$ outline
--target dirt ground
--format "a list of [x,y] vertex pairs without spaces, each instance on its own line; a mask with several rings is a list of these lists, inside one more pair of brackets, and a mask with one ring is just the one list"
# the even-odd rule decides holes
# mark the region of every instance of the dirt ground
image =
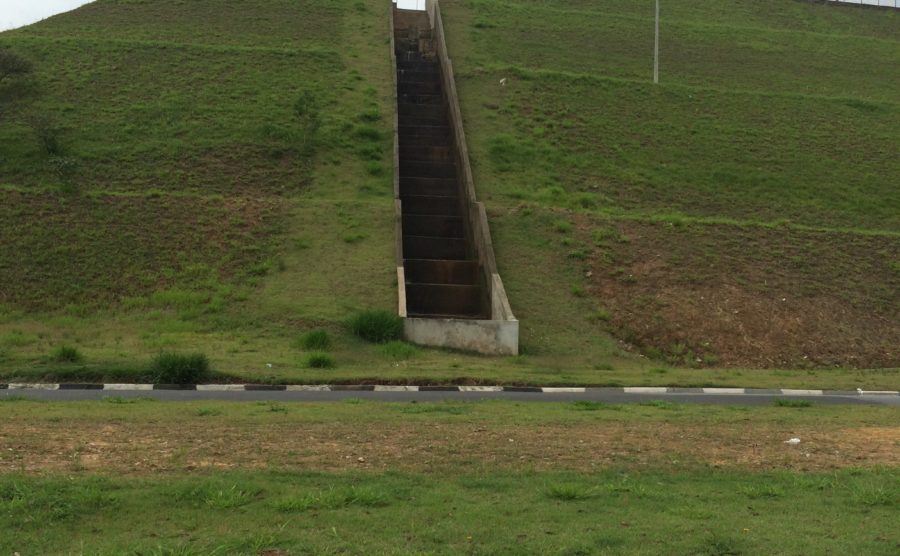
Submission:
[[[287,425],[219,424],[209,421],[181,426],[149,423],[102,423],[95,425],[56,423],[38,424],[0,423],[0,472],[50,472],[85,471],[133,475],[212,469],[263,468],[334,471],[350,470],[439,472],[444,471],[475,471],[483,469],[587,471],[608,466],[649,467],[664,465],[701,465],[758,470],[778,469],[820,471],[849,467],[900,466],[900,427],[830,428],[750,423],[739,425],[693,425],[657,423],[601,423],[523,427],[436,423],[383,425],[371,430],[336,423]],[[796,446],[784,442],[794,436],[802,440]]]
[[598,225],[586,218],[579,222],[579,232],[596,246],[589,266],[589,292],[609,314],[609,327],[627,343],[653,357],[663,357],[673,364],[760,368],[805,368],[840,367],[863,368],[900,367],[900,239],[833,232],[800,231],[783,227],[774,229],[725,225],[675,225],[668,223],[618,222],[601,228],[600,241],[596,241]]

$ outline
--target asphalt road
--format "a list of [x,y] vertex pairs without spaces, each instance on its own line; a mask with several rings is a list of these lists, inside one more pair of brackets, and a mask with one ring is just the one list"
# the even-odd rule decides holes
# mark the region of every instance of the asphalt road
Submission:
[[882,405],[900,407],[900,395],[788,395],[762,394],[646,393],[624,393],[619,389],[588,388],[585,392],[572,393],[568,392],[543,393],[539,392],[463,392],[441,391],[402,392],[346,391],[200,391],[158,390],[136,391],[82,390],[0,390],[0,398],[15,396],[41,400],[64,401],[100,400],[106,397],[142,397],[165,401],[200,401],[205,400],[228,401],[331,402],[354,399],[388,402],[412,402],[499,400],[522,402],[558,402],[595,401],[615,404],[626,403],[638,403],[656,400],[663,400],[676,403],[723,405],[772,405],[775,399],[790,399],[807,400],[815,404],[826,405],[847,404]]

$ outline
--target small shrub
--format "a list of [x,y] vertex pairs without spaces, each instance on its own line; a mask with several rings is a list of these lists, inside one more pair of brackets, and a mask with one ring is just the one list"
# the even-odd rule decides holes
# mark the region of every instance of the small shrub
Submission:
[[546,490],[546,495],[552,499],[568,501],[572,501],[588,499],[595,495],[594,490],[584,488],[578,485],[570,484],[549,484]]
[[47,155],[58,156],[62,154],[62,146],[59,139],[60,131],[58,127],[51,118],[44,116],[40,116],[31,119],[30,124],[41,150]]
[[554,231],[565,234],[572,231],[572,224],[567,221],[563,220],[559,220],[553,223],[553,227]]
[[412,358],[420,352],[416,346],[400,341],[392,341],[385,344],[381,347],[381,352],[386,356],[398,360],[404,360]]
[[318,352],[309,355],[306,361],[306,366],[310,368],[325,369],[329,369],[334,368],[336,364],[334,359],[330,354]]
[[379,177],[384,175],[384,167],[380,162],[376,161],[370,161],[366,163],[365,168],[368,175],[375,177]]
[[346,234],[342,238],[345,243],[352,244],[350,245],[359,243],[368,237],[364,234],[359,232],[350,232]]
[[403,332],[403,323],[401,318],[396,314],[383,310],[366,310],[352,316],[347,322],[347,326],[352,333],[365,340],[375,343],[385,343],[400,339]]
[[77,348],[72,346],[62,345],[57,348],[51,355],[51,360],[58,363],[77,363],[82,361],[83,357]]
[[302,335],[297,343],[302,349],[310,351],[326,351],[330,349],[332,345],[332,339],[326,330],[313,330]]
[[158,384],[196,384],[206,377],[209,371],[209,360],[204,354],[194,354],[160,353],[153,361],[151,367],[154,382]]
[[810,401],[806,400],[790,399],[780,398],[776,398],[773,403],[777,407],[802,408],[807,408],[813,405]]
[[312,154],[316,147],[317,135],[322,123],[321,107],[320,107],[317,95],[311,91],[306,90],[299,93],[293,107],[293,115],[300,128],[300,132],[302,136],[301,147],[304,154]]
[[599,308],[591,315],[590,315],[589,319],[598,322],[610,322],[611,316],[608,310],[604,308]]
[[12,78],[22,76],[31,73],[33,67],[30,61],[22,56],[11,51],[5,48],[0,48],[0,83],[8,78]]

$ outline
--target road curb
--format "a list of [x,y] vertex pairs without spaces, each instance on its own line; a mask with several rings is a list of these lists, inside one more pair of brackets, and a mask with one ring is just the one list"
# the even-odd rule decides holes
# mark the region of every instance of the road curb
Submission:
[[466,393],[482,392],[503,392],[557,394],[584,393],[591,391],[603,391],[611,393],[650,395],[685,394],[716,396],[755,395],[802,397],[833,396],[853,397],[868,396],[900,396],[900,391],[890,390],[832,390],[810,389],[773,389],[698,387],[574,387],[570,386],[560,387],[510,386],[404,385],[293,385],[247,384],[207,384],[203,385],[187,384],[55,383],[10,383],[0,385],[0,390],[101,390],[114,392],[165,390],[216,392],[301,391],[340,392],[458,392]]

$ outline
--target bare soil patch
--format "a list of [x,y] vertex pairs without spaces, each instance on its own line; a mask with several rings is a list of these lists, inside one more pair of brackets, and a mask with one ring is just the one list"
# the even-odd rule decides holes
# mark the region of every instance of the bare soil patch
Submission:
[[[857,368],[900,367],[900,239],[847,233],[802,231],[786,227],[774,228],[726,225],[680,225],[626,221],[603,224],[609,238],[600,241],[590,260],[589,291],[608,312],[610,326],[623,340],[655,357],[664,357],[674,364],[770,368],[852,367]],[[587,238],[596,238],[597,224],[585,218],[579,220],[579,232]]]
[[[607,466],[704,465],[762,470],[779,469],[818,471],[854,466],[900,465],[900,427],[860,427],[828,430],[820,427],[750,423],[718,426],[657,423],[595,423],[570,426],[553,424],[530,427],[446,423],[386,424],[366,431],[357,426],[330,423],[279,425],[242,424],[228,425],[205,422],[193,424],[115,423],[86,424],[54,423],[27,425],[0,423],[0,472],[22,471],[32,473],[86,470],[122,474],[141,474],[190,470],[264,468],[337,471],[354,469],[424,471],[495,469],[586,471]],[[796,447],[783,442],[793,436],[802,439]]]

